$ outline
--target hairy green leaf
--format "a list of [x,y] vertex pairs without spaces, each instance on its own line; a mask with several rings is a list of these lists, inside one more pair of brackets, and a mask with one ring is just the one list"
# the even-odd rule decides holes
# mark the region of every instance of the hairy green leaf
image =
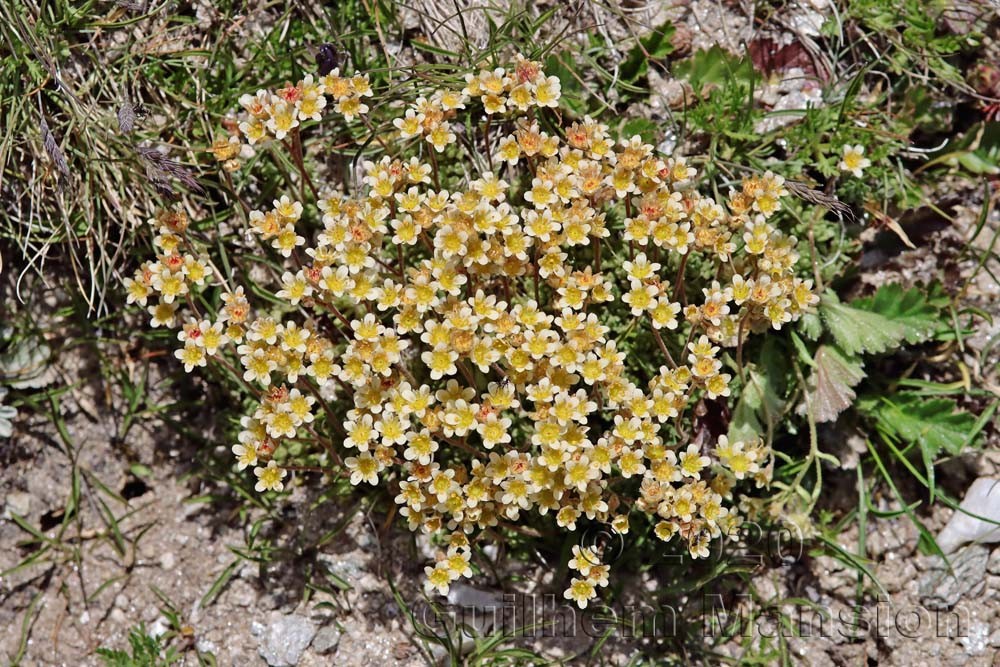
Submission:
[[897,283],[881,287],[872,297],[856,300],[849,304],[841,303],[831,291],[823,295],[820,305],[820,314],[827,329],[841,348],[849,355],[886,352],[905,342],[913,344],[926,341],[931,338],[940,326],[942,308],[947,305],[947,298],[938,287],[931,287],[926,293],[917,287],[906,290]]
[[895,347],[907,336],[904,324],[892,320],[878,313],[860,309],[841,303],[831,291],[822,296],[820,304],[820,313],[827,329],[832,335],[837,344],[850,356],[865,353],[883,353]]
[[810,340],[814,341],[818,340],[822,333],[823,328],[822,323],[818,314],[814,312],[808,312],[803,314],[799,322],[798,328],[802,335]]
[[951,455],[959,455],[967,445],[975,442],[978,431],[975,415],[959,409],[955,401],[945,398],[929,399],[914,393],[906,392],[889,397],[871,397],[861,403],[862,410],[875,419],[878,427],[889,435],[905,442],[918,445],[930,459],[934,459],[943,451]]
[[815,366],[807,381],[807,387],[812,405],[814,419],[818,422],[833,422],[845,410],[853,404],[856,397],[854,388],[865,376],[860,358],[845,356],[837,347],[829,345],[821,345],[817,350],[814,358]]
[[890,284],[882,287],[871,297],[852,302],[852,306],[880,314],[905,326],[905,340],[911,344],[926,341],[940,328],[940,311],[948,305],[948,298],[938,283],[925,290],[915,287],[906,290],[900,284]]

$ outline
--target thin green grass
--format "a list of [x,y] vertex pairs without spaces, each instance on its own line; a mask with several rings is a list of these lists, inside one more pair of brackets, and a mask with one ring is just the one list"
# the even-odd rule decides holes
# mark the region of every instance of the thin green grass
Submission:
[[[80,291],[89,316],[100,316],[117,309],[117,284],[124,269],[131,266],[134,235],[157,206],[192,189],[171,177],[157,188],[150,178],[154,166],[141,153],[140,147],[162,147],[191,178],[196,176],[221,119],[232,110],[239,95],[299,75],[318,45],[335,37],[351,47],[349,58],[366,66],[369,38],[375,34],[362,2],[352,1],[330,7],[262,2],[243,15],[243,1],[215,4],[208,25],[192,13],[168,11],[170,5],[151,3],[145,14],[92,0],[79,4],[66,1],[13,0],[0,6],[0,100],[5,110],[4,130],[0,135],[0,189],[5,195],[0,217],[0,239],[7,268],[18,273],[15,295],[23,300],[23,277],[34,272],[49,284]],[[117,115],[124,104],[145,108],[131,132],[121,131]],[[243,25],[254,20],[267,27],[262,36],[246,34]]]

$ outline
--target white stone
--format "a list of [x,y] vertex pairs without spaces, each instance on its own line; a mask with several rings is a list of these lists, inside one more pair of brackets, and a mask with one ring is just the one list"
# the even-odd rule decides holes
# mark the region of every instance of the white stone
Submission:
[[159,561],[160,567],[164,570],[171,570],[175,567],[176,563],[176,558],[173,553],[168,551],[163,553],[160,557]]
[[316,634],[316,627],[309,619],[295,614],[285,615],[274,613],[267,627],[263,631],[258,649],[260,655],[270,667],[294,667],[298,662],[304,650],[309,646]]
[[23,492],[10,492],[6,497],[3,518],[9,519],[14,514],[23,517],[28,515],[30,511],[31,501],[31,495]]
[[974,481],[967,491],[961,503],[937,538],[938,545],[945,554],[953,553],[959,546],[968,543],[990,543],[1000,541],[1000,485],[1000,480],[981,477]]

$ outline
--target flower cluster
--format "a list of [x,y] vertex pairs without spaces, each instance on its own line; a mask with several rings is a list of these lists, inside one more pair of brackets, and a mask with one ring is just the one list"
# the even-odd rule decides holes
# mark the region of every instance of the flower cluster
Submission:
[[370,109],[364,100],[374,95],[367,75],[341,76],[339,69],[335,69],[317,80],[310,74],[295,85],[289,83],[275,92],[259,90],[253,95],[243,95],[238,101],[248,117],[238,125],[240,134],[248,144],[253,145],[272,137],[281,140],[298,128],[301,122],[308,120],[319,120],[328,104],[332,102],[333,109],[347,120],[352,120],[367,113]]
[[[584,521],[606,522],[621,535],[641,516],[665,542],[676,538],[693,557],[707,557],[709,542],[740,524],[738,484],[770,482],[771,454],[763,442],[710,441],[690,427],[695,406],[731,394],[733,355],[751,334],[779,328],[796,319],[818,301],[809,281],[796,278],[797,242],[771,222],[787,192],[780,177],[767,173],[748,178],[721,203],[697,192],[697,170],[680,157],[661,157],[639,137],[615,141],[607,126],[587,116],[565,124],[550,110],[560,102],[559,80],[521,57],[512,66],[469,74],[461,91],[436,90],[403,109],[377,143],[393,152],[363,162],[364,188],[350,195],[332,192],[310,204],[283,195],[267,210],[250,210],[245,225],[282,267],[273,277],[274,306],[252,312],[243,286],[235,287],[200,254],[183,214],[168,211],[152,220],[158,257],[126,281],[129,301],[147,306],[154,326],[180,326],[178,357],[188,371],[213,359],[238,374],[260,400],[256,412],[245,417],[234,452],[239,469],[254,468],[258,490],[282,490],[285,471],[274,456],[290,439],[320,442],[353,485],[389,484],[411,530],[446,535],[439,562],[427,569],[427,586],[445,594],[453,580],[472,575],[470,541],[533,519],[573,531]],[[241,99],[247,114],[238,137],[249,144],[282,137],[329,106],[348,121],[369,111],[363,100],[372,94],[367,77],[334,74]],[[584,607],[608,581],[608,570],[591,551],[576,549],[570,565],[577,573],[565,595]],[[481,109],[493,131],[465,136],[485,146],[475,161],[456,140],[454,113]],[[627,357],[625,338],[640,329],[656,340],[659,371],[647,378]],[[478,169],[471,177],[444,184],[435,153]],[[222,288],[216,314],[199,314],[206,301],[190,298],[211,279]],[[178,303],[186,301],[192,315],[181,321]]]
[[567,565],[581,576],[572,578],[569,586],[564,593],[564,597],[577,603],[580,608],[585,608],[590,600],[596,596],[597,587],[607,587],[610,566],[602,562],[600,555],[594,547],[577,545],[572,548],[573,557]]

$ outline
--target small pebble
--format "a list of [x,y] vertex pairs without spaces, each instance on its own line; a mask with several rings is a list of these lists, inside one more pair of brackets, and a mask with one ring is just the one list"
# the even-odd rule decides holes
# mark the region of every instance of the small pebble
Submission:
[[339,644],[342,634],[340,630],[334,625],[328,625],[319,630],[314,639],[312,644],[313,648],[317,653],[323,655],[335,651]]
[[176,558],[173,553],[168,551],[164,553],[160,556],[159,562],[160,566],[163,570],[173,570],[176,564]]

